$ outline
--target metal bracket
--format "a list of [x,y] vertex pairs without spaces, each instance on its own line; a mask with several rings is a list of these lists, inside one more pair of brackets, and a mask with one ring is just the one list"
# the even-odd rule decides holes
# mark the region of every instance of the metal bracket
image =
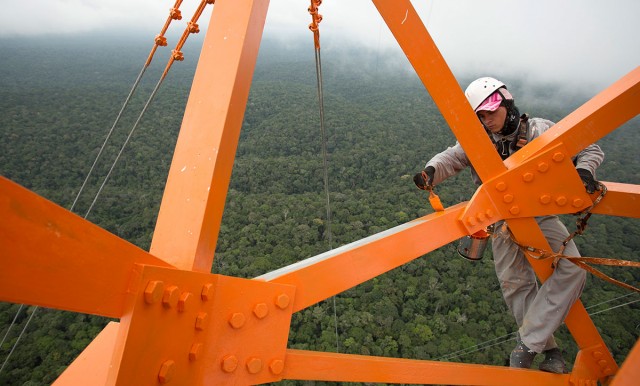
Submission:
[[476,192],[461,215],[460,220],[470,234],[482,229],[498,220],[503,219],[559,214],[575,213],[589,206],[593,202],[584,189],[570,156],[562,143],[560,143],[543,152],[537,154],[521,164],[491,179],[482,185]]
[[120,358],[116,358],[120,366],[114,366],[116,384],[147,385],[160,383],[185,384],[253,384],[273,382],[281,379],[280,375],[284,369],[285,356],[295,288],[288,285],[202,273],[149,266],[137,265],[128,312],[121,318],[120,337],[123,349]]

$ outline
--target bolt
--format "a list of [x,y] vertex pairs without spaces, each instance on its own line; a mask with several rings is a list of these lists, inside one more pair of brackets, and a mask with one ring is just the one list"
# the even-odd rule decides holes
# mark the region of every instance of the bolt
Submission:
[[233,313],[230,319],[229,318],[229,323],[232,327],[237,329],[241,328],[244,324],[246,320],[245,314],[241,313]]
[[499,192],[503,192],[507,189],[507,185],[506,183],[501,181],[502,182],[498,182],[495,186],[496,188]]
[[538,165],[537,170],[542,173],[544,173],[548,171],[549,167],[549,165],[545,162],[540,162]]
[[539,199],[540,203],[545,204],[546,204],[550,203],[551,199],[551,196],[547,194],[543,194]]
[[509,211],[511,214],[516,215],[520,213],[520,210],[518,206],[514,206],[510,208]]
[[233,355],[228,355],[223,358],[222,363],[222,368],[224,372],[230,373],[235,371],[237,367],[238,363],[238,358]]
[[247,361],[246,365],[248,372],[252,374],[256,374],[261,371],[262,367],[262,361],[258,358],[251,358]]
[[552,157],[553,161],[558,162],[558,163],[563,161],[565,157],[564,153],[560,152],[555,152]]
[[284,361],[279,359],[275,359],[270,363],[269,367],[272,373],[276,375],[277,375],[281,374],[284,368]]
[[567,202],[567,200],[565,196],[559,196],[555,201],[558,206],[564,206]]
[[211,283],[206,283],[208,284],[204,284],[201,293],[201,298],[203,301],[207,301],[211,299],[213,295],[213,284]]
[[514,196],[511,194],[505,194],[503,197],[503,201],[506,203],[510,203],[514,200]]
[[194,343],[191,347],[189,353],[189,361],[193,361],[197,360],[200,356],[202,349],[202,344],[200,343]]
[[473,226],[476,224],[476,220],[475,218],[470,216],[470,217],[467,218],[467,221],[468,225]]
[[144,291],[144,299],[147,304],[153,304],[157,302],[161,299],[163,291],[164,285],[163,281],[150,281],[147,285]]
[[479,212],[476,216],[476,217],[479,222],[483,222],[485,219],[485,214],[481,212]]
[[281,294],[277,296],[275,304],[281,309],[284,309],[288,307],[290,300],[288,295],[284,294]]
[[165,289],[162,300],[163,305],[167,308],[171,308],[177,305],[178,300],[179,296],[179,291],[177,286],[173,285]]
[[592,354],[592,356],[596,359],[604,358],[603,357],[603,353],[599,351],[594,351]]
[[524,182],[529,182],[533,181],[534,177],[534,174],[530,172],[527,172],[522,175],[522,177]]
[[489,209],[488,208],[485,212],[485,213],[488,218],[492,218],[494,215],[494,214],[493,210]]
[[606,367],[602,370],[605,376],[606,375],[610,375],[614,374],[614,372],[611,367]]
[[608,363],[605,359],[601,359],[597,361],[598,365],[602,367],[606,366]]
[[584,201],[582,199],[578,198],[577,198],[573,200],[572,205],[577,208],[581,207],[583,205]]
[[207,320],[208,320],[208,314],[205,312],[200,312],[197,316],[195,326],[196,330],[200,330],[201,331],[205,329]]
[[254,307],[253,312],[256,317],[260,319],[262,319],[267,316],[267,315],[269,311],[268,307],[266,303],[259,303]]
[[180,296],[177,306],[179,312],[183,312],[188,308],[191,303],[193,296],[190,292],[183,292]]
[[160,370],[158,374],[158,381],[163,384],[170,382],[172,377],[173,377],[175,370],[175,361],[171,360],[166,360],[162,365]]

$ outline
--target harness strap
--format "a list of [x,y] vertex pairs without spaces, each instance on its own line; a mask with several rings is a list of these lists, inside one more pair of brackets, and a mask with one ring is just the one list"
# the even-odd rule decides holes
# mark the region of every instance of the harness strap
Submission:
[[516,151],[526,145],[528,142],[527,134],[529,125],[528,121],[529,117],[528,114],[525,113],[520,116],[520,123],[518,127],[518,133],[515,144]]
[[540,260],[550,258],[554,258],[553,267],[557,266],[557,262],[561,259],[566,259],[590,273],[604,280],[632,291],[640,293],[640,289],[636,287],[620,281],[613,278],[588,264],[594,264],[610,266],[631,267],[640,268],[640,262],[635,262],[626,260],[592,257],[583,257],[569,256],[558,253],[552,253],[531,247],[525,247],[518,244],[525,253],[531,257]]
[[529,142],[528,137],[529,121],[528,123],[529,117],[527,113],[520,115],[520,121],[517,130],[517,134],[515,138],[510,141],[503,139],[499,142],[494,139],[492,134],[487,130],[488,135],[494,146],[500,155],[503,160],[507,158],[510,155],[509,150],[515,152],[526,145]]
[[602,199],[607,192],[605,184],[599,183],[601,193],[591,206],[578,214],[583,216],[578,218],[576,231],[569,235],[563,242],[558,252],[556,253],[551,252],[530,246],[525,246],[518,243],[509,229],[510,236],[513,242],[526,254],[532,258],[540,260],[549,258],[553,258],[552,268],[556,267],[560,259],[565,259],[571,262],[590,273],[604,280],[632,291],[640,293],[640,289],[636,287],[612,278],[588,264],[594,264],[611,266],[630,267],[640,268],[640,262],[636,262],[625,260],[604,258],[590,257],[568,256],[563,254],[565,248],[569,241],[573,239],[576,235],[582,235],[586,228],[588,219],[591,215],[591,211]]

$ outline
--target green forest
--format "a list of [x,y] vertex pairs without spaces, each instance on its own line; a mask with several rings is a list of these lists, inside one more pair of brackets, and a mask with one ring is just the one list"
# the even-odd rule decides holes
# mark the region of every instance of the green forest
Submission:
[[[320,124],[312,38],[294,46],[268,39],[262,43],[241,133],[212,272],[249,279],[328,250]],[[323,49],[324,111],[327,134],[332,246],[338,247],[431,213],[426,193],[414,187],[412,178],[432,155],[455,143],[455,139],[418,77],[405,66],[387,65],[388,55],[398,55],[391,63],[402,62],[402,53],[330,46]],[[153,42],[113,36],[55,37],[48,39],[1,39],[0,71],[0,174],[69,209],[151,48]],[[503,301],[488,247],[483,259],[474,263],[459,257],[452,243],[336,296],[334,300],[322,302],[293,315],[289,338],[291,348],[393,357],[503,365],[515,343],[516,325]],[[201,42],[191,41],[183,62],[176,63],[140,123],[87,219],[148,251]],[[50,385],[108,322],[107,318],[0,302],[0,385]],[[640,296],[589,275],[582,300],[619,365],[637,340],[640,329]],[[557,121],[591,98],[598,90],[583,92],[566,85],[526,82],[498,69],[492,75],[504,78],[522,112]],[[127,135],[160,76],[170,50],[161,48],[133,97],[73,211],[84,216]],[[639,261],[640,220],[593,215],[585,234],[575,239],[583,255]],[[607,156],[597,173],[600,180],[640,184],[640,121],[637,117],[598,142]],[[436,188],[446,207],[469,199],[476,189],[467,170]],[[555,335],[570,366],[578,348],[564,325]],[[602,268],[606,273],[629,284],[638,285],[640,273],[628,268]],[[31,314],[36,313],[9,360],[5,361]],[[570,231],[575,230],[575,216],[562,216]],[[465,75],[457,78],[463,88],[472,78]],[[283,385],[322,383],[282,381]]]

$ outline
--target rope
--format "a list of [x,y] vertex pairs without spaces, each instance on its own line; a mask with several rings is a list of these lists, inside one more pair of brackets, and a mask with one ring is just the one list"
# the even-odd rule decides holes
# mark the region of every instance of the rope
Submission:
[[94,170],[96,165],[104,150],[113,132],[129,102],[141,79],[148,66],[149,65],[145,64],[136,79],[134,84],[129,93],[116,118],[103,143],[97,155],[94,160],[92,165],[83,182],[69,210],[73,212],[74,208],[88,181]]
[[4,344],[6,339],[9,334],[9,333],[12,328],[16,323],[16,321],[20,313],[24,307],[24,304],[21,304],[6,332],[3,337],[1,342],[0,343],[0,349]]
[[155,87],[137,119],[130,131],[126,139],[120,149],[116,157],[103,181],[94,198],[90,206],[84,216],[85,219],[87,219],[96,202],[115,167],[119,159],[138,125],[145,113],[148,107],[154,98],[159,88],[162,83],[164,78],[161,78]]
[[[330,193],[328,175],[328,163],[327,138],[324,120],[323,86],[320,47],[319,32],[319,24],[322,20],[322,16],[318,12],[318,8],[322,1],[320,0],[311,0],[310,6],[308,11],[312,17],[312,23],[308,26],[314,35],[315,58],[317,81],[317,91],[319,106],[321,140],[323,167],[323,183],[325,196],[326,212],[326,231],[329,250],[333,250],[332,241],[332,234],[331,225],[332,217],[330,199]],[[332,300],[335,332],[336,338],[336,352],[340,352],[336,296],[332,296]]]
[[17,338],[16,341],[12,347],[10,351],[5,358],[4,362],[0,368],[0,373],[3,373],[2,372],[9,360],[9,359],[16,348],[20,340],[24,334],[32,319],[33,318],[38,307],[36,306],[25,324],[21,332]]
[[556,267],[560,259],[565,259],[601,279],[629,290],[640,293],[640,289],[636,287],[615,279],[607,275],[588,264],[591,264],[640,268],[640,262],[636,262],[625,260],[594,257],[568,256],[563,254],[565,247],[575,236],[583,234],[587,227],[587,222],[591,215],[591,210],[603,199],[607,192],[606,186],[599,182],[599,188],[600,194],[590,207],[579,213],[576,223],[576,230],[567,237],[563,242],[558,252],[548,251],[535,247],[523,245],[517,242],[514,236],[510,233],[511,240],[526,254],[530,257],[539,260],[553,258],[552,268]]

